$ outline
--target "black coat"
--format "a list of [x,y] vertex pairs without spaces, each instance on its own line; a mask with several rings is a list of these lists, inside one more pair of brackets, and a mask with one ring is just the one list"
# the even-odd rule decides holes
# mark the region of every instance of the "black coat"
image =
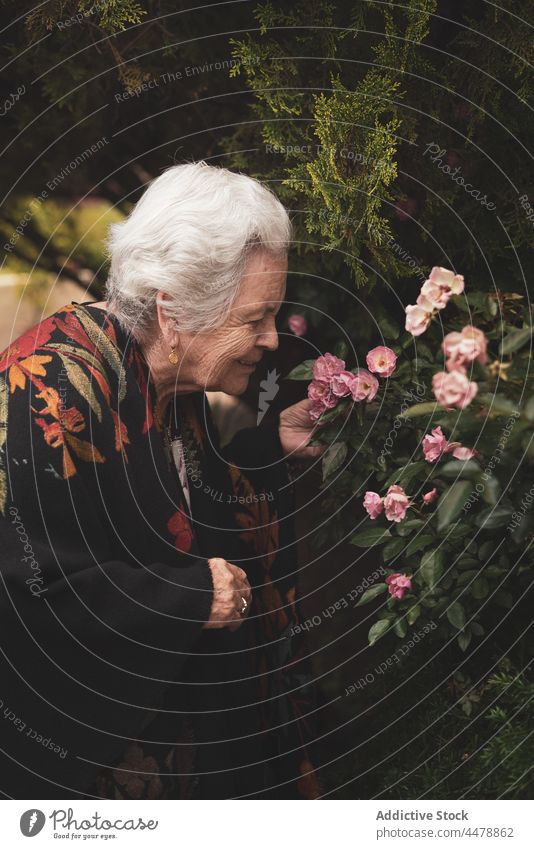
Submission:
[[[318,793],[305,748],[312,730],[304,716],[312,709],[306,667],[298,637],[291,488],[279,439],[277,416],[256,428],[243,430],[222,453],[204,392],[175,397],[174,404],[181,423],[192,504],[191,521],[176,470],[164,447],[162,416],[139,344],[126,335],[115,318],[93,306],[72,303],[18,339],[3,353],[0,363],[0,480],[1,574],[0,739],[2,763],[0,790],[12,798],[204,798],[314,796]],[[210,614],[213,586],[207,559],[218,555],[246,569],[255,599],[248,619],[238,631],[201,629]]]

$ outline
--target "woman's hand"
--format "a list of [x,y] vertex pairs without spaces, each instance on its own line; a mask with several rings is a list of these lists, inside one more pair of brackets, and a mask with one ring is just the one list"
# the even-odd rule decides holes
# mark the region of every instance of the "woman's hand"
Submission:
[[[240,568],[228,562],[222,558],[212,558],[207,561],[212,574],[214,588],[212,606],[209,620],[204,624],[203,629],[214,629],[228,627],[232,632],[239,628],[250,609],[251,601],[251,589],[245,572]],[[247,610],[243,616],[241,612],[243,605],[243,597],[247,603]]]
[[311,459],[319,456],[326,450],[326,446],[309,446],[308,444],[318,425],[310,419],[309,411],[313,402],[309,399],[305,399],[287,408],[280,413],[279,435],[281,444],[285,455],[297,459]]

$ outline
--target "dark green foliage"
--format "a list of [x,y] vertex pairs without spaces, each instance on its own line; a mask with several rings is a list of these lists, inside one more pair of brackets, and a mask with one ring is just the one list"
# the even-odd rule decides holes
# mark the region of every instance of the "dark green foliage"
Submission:
[[[366,343],[377,337],[376,322],[401,317],[401,306],[434,264],[462,269],[471,290],[493,290],[495,279],[507,279],[510,288],[523,293],[532,278],[533,228],[519,199],[534,182],[534,168],[526,150],[534,128],[532,112],[525,104],[532,99],[532,40],[527,22],[533,17],[530,0],[514,4],[513,15],[485,3],[476,21],[463,17],[453,4],[409,0],[402,4],[356,3],[352,9],[337,3],[262,4],[255,10],[261,31],[235,40],[235,55],[244,62],[243,76],[254,95],[251,121],[243,121],[224,143],[230,161],[270,183],[293,211],[300,251],[293,298],[309,308],[302,310],[312,323],[320,323],[324,342],[336,337],[336,320],[350,337]],[[366,287],[363,305],[354,291],[368,283],[379,288],[375,295]],[[259,66],[249,64],[251,56],[260,56]]]
[[[355,755],[338,760],[328,771],[329,794],[334,798],[447,799],[489,799],[502,798],[530,799],[534,790],[534,684],[528,671],[520,672],[505,658],[493,672],[480,678],[473,662],[470,672],[453,672],[449,657],[441,656],[429,663],[429,655],[421,649],[398,670],[390,670],[363,691],[355,708],[355,696],[347,700],[347,711],[361,711],[360,721],[366,731],[351,730],[351,745],[360,741]],[[373,702],[380,705],[380,711],[373,707]]]

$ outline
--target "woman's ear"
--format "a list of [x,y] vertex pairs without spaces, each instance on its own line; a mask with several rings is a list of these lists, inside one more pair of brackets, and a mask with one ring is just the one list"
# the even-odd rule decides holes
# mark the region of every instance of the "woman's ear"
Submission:
[[173,321],[167,313],[166,304],[170,299],[166,292],[159,290],[156,296],[157,319],[162,338],[169,346],[176,346],[178,341],[178,334]]

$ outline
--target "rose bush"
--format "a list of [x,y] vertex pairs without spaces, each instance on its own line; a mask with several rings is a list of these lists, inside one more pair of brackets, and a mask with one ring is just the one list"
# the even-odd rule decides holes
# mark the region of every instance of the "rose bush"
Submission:
[[[293,380],[311,380],[307,392],[313,403],[310,415],[317,426],[312,442],[328,446],[322,456],[323,505],[328,519],[316,533],[317,544],[347,541],[361,548],[373,548],[382,558],[388,574],[385,581],[368,589],[357,603],[361,605],[383,596],[384,602],[368,634],[371,644],[390,631],[403,639],[412,627],[435,621],[434,637],[446,642],[454,638],[464,651],[474,639],[479,639],[519,601],[533,580],[534,489],[532,485],[534,404],[531,369],[532,315],[521,296],[511,293],[470,293],[462,276],[435,266],[422,286],[416,305],[407,305],[404,333],[389,320],[376,330],[381,342],[365,354],[341,340],[333,352],[301,364],[288,375]],[[364,356],[368,369],[359,367]]]

